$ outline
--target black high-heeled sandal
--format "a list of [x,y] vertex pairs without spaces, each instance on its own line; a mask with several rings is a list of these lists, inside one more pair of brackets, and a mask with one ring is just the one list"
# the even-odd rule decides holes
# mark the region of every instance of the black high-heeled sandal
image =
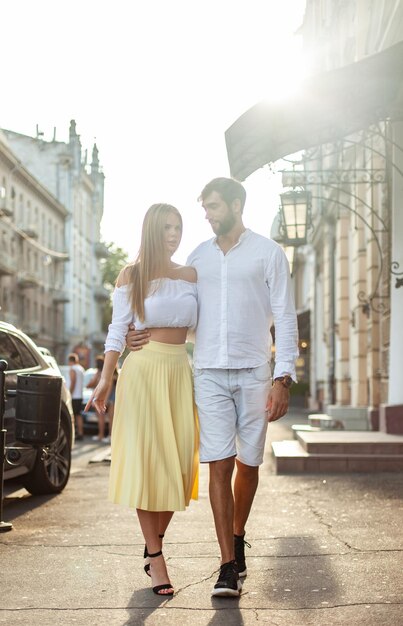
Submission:
[[[170,583],[168,583],[163,584],[152,587],[153,592],[157,595],[162,596],[172,596],[174,595],[174,591],[172,586]],[[163,555],[162,550],[159,551],[153,554],[148,554],[149,559],[150,558],[155,558]],[[167,593],[159,593],[162,591],[167,590],[169,589],[173,590]]]
[[[150,569],[150,565],[148,562],[143,568],[145,572],[149,577],[150,575],[149,571]],[[148,553],[147,546],[145,543],[144,551],[144,555],[143,557],[144,559],[149,557],[150,556]],[[164,534],[159,534],[159,538],[163,539],[164,538]]]

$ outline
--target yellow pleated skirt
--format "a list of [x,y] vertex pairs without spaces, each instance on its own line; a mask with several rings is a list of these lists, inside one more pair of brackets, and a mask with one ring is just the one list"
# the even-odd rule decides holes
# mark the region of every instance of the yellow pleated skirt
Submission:
[[113,502],[149,511],[180,511],[185,509],[190,500],[198,498],[198,421],[194,400],[192,374],[184,344],[176,345],[150,341],[142,350],[130,353],[125,360],[118,379],[111,442],[111,462],[109,486],[109,498]]

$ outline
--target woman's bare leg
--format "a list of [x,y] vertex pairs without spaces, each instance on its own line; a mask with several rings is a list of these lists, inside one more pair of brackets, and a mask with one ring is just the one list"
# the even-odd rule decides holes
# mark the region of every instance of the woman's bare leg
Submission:
[[170,511],[166,511],[164,512],[159,512],[159,521],[158,525],[159,529],[159,535],[164,535],[172,518],[174,512]]
[[[159,552],[161,549],[160,526],[159,528],[161,512],[153,512],[137,509],[137,513],[149,555]],[[165,562],[164,558],[162,556],[150,559],[150,570],[153,586],[165,584],[170,584]],[[172,591],[172,588],[161,591],[161,595]]]
[[[170,511],[164,512],[158,512],[159,519],[158,522],[158,532],[160,545],[159,549],[162,549],[163,539],[162,535],[164,535],[174,513]],[[144,564],[150,563],[150,559],[147,557]],[[149,550],[147,545],[148,552]]]

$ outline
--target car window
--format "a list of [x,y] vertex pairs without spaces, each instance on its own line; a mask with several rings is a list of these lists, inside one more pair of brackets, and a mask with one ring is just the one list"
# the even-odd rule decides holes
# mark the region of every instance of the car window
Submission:
[[8,364],[8,370],[28,369],[29,368],[36,367],[38,363],[32,354],[20,339],[16,337],[0,331],[0,358],[6,360]]

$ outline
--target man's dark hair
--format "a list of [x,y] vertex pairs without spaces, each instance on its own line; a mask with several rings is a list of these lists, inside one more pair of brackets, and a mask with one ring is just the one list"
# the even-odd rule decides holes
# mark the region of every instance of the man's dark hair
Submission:
[[232,178],[220,177],[212,180],[204,187],[199,197],[199,201],[203,201],[213,192],[217,192],[229,207],[235,199],[239,199],[241,204],[241,213],[243,210],[246,199],[246,190],[240,182]]
[[79,358],[77,354],[78,353],[70,353],[68,356],[68,361],[70,362],[79,363]]

